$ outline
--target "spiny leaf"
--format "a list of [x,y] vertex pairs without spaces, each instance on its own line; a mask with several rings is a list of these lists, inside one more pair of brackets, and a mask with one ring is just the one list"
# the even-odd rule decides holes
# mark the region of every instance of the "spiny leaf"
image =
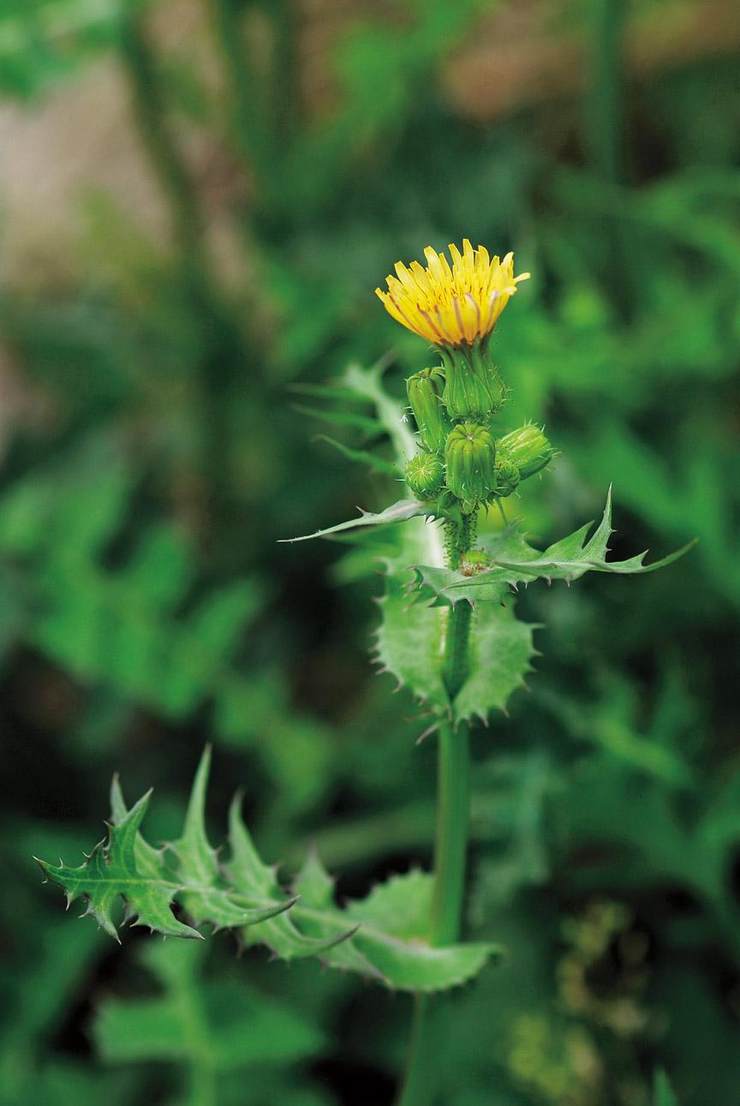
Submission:
[[146,925],[165,935],[200,938],[200,933],[175,918],[170,906],[179,887],[161,863],[155,872],[151,855],[143,871],[138,864],[136,840],[152,791],[145,794],[117,824],[110,824],[107,843],[99,842],[83,865],[75,868],[38,861],[46,874],[64,887],[69,904],[84,895],[88,903],[86,912],[92,915],[101,927],[113,937],[119,939],[113,913],[120,897],[124,897],[129,911],[137,916],[137,924]]
[[293,885],[293,889],[304,904],[321,909],[332,906],[335,881],[325,869],[316,850],[312,848],[308,853],[305,861]]
[[462,985],[475,977],[490,960],[499,957],[500,949],[489,943],[471,943],[434,947],[418,941],[402,941],[362,924],[353,942],[389,984],[399,990],[430,993]]
[[[492,553],[495,564],[511,579],[510,573],[514,575],[516,581],[537,578],[575,580],[589,571],[623,574],[640,574],[654,571],[673,562],[686,553],[696,542],[691,542],[660,560],[648,565],[643,564],[647,551],[622,561],[606,561],[608,539],[613,532],[611,525],[612,500],[610,487],[601,521],[590,539],[585,540],[590,524],[585,525],[572,534],[550,546],[541,554],[532,549],[531,556],[509,558],[506,551],[488,547],[488,551]],[[486,574],[476,578],[479,582]]]
[[[459,945],[438,949],[424,944],[419,933],[406,940],[392,930],[382,928],[379,905],[386,897],[383,890],[375,889],[364,903],[352,903],[342,911],[333,902],[333,882],[315,853],[310,854],[293,887],[301,896],[289,915],[282,915],[245,930],[245,938],[251,943],[266,943],[280,958],[287,959],[316,954],[329,966],[359,973],[398,989],[435,991],[463,983],[477,973],[495,951],[491,945]],[[276,892],[275,871],[263,864],[240,817],[238,806],[233,804],[230,827],[232,858],[229,870],[233,881],[247,888],[258,887],[263,895]],[[418,877],[406,885],[406,893],[416,895],[420,889]],[[413,905],[401,906],[400,897],[395,897],[396,912],[408,914]],[[397,887],[389,895],[400,895]]]
[[441,612],[431,607],[413,602],[408,593],[408,572],[389,566],[384,595],[380,601],[382,619],[376,635],[376,659],[381,671],[389,673],[395,677],[399,687],[405,686],[418,698],[440,712],[448,712],[449,698],[441,676],[444,625]]
[[[282,893],[276,878],[275,869],[264,864],[260,858],[240,814],[240,801],[238,797],[231,804],[229,819],[229,838],[231,857],[226,870],[233,887],[249,894],[258,894],[266,899],[277,899]],[[345,926],[342,932],[316,938],[305,934],[295,927],[291,917],[286,912],[245,929],[243,934],[246,944],[265,944],[281,959],[288,960],[310,956],[321,956],[336,943],[347,938],[353,932]]]
[[592,536],[587,538],[591,522],[550,546],[543,553],[530,546],[516,527],[509,527],[500,533],[482,538],[480,545],[490,558],[490,568],[471,575],[434,566],[418,565],[415,569],[418,587],[422,595],[431,596],[436,604],[454,604],[462,600],[472,603],[500,600],[507,587],[537,579],[575,581],[589,571],[627,575],[651,572],[670,564],[685,554],[696,542],[691,542],[665,557],[648,565],[643,564],[647,551],[622,561],[607,561],[608,541],[611,534],[611,492],[610,488],[602,518]]
[[500,603],[509,592],[509,583],[502,574],[495,571],[483,571],[474,576],[455,570],[439,566],[419,565],[414,567],[415,578],[408,592],[418,592],[420,600],[431,600],[430,606],[455,606],[458,602],[466,601],[473,605],[482,602],[491,602]]
[[374,887],[365,899],[350,902],[346,908],[346,914],[361,923],[369,923],[393,936],[405,939],[423,939],[427,937],[434,881],[433,876],[418,869],[414,869],[406,873],[392,876],[385,882]]
[[403,499],[386,508],[382,512],[376,513],[361,511],[359,518],[346,521],[310,534],[288,539],[279,539],[283,543],[293,543],[327,536],[347,530],[363,527],[384,525],[408,520],[416,516],[428,514],[428,505],[414,499]]
[[277,901],[261,901],[259,896],[239,896],[222,884],[216,850],[211,849],[205,830],[205,798],[210,766],[210,748],[206,746],[196,773],[187,810],[183,836],[171,846],[179,861],[179,875],[183,885],[181,900],[189,916],[198,924],[208,922],[217,928],[236,927],[257,923],[290,908],[293,900],[281,898]]
[[485,604],[478,607],[474,615],[470,638],[470,666],[468,678],[453,702],[453,715],[458,722],[476,717],[486,723],[491,711],[505,709],[510,695],[519,687],[524,687],[524,678],[531,669],[531,660],[535,652],[532,637],[534,627],[517,619],[512,605]]
[[322,958],[331,966],[372,976],[394,988],[418,991],[434,991],[461,984],[476,974],[496,950],[489,944],[458,945],[435,949],[425,941],[426,923],[420,912],[428,916],[432,879],[419,871],[396,877],[374,888],[365,900],[349,903],[341,912],[333,904],[333,882],[324,869],[317,855],[310,855],[295,885],[307,891],[307,901],[300,900],[292,914],[297,922],[314,933],[329,933],[350,920],[357,923],[344,942],[329,950]]
[[[84,894],[89,900],[89,911],[112,936],[118,937],[111,910],[121,896],[141,923],[165,934],[199,937],[200,933],[175,918],[170,906],[177,895],[187,913],[199,922],[241,928],[246,944],[264,944],[284,960],[315,955],[332,967],[355,972],[397,989],[438,991],[465,982],[480,970],[495,950],[485,943],[435,948],[425,943],[422,920],[429,899],[429,878],[415,872],[374,890],[367,899],[341,910],[334,901],[333,882],[316,854],[310,854],[294,885],[301,898],[286,898],[273,869],[262,861],[240,816],[238,797],[232,804],[229,821],[230,857],[223,870],[205,832],[204,813],[210,754],[206,749],[198,767],[181,837],[159,853],[140,836],[139,829],[150,795],[146,795],[128,812],[118,782],[114,781],[111,797],[114,818],[107,846],[99,845],[85,864],[75,869],[41,863],[45,871],[64,886],[70,900]],[[156,1021],[156,1008],[148,1009]]]
[[394,532],[399,544],[397,554],[386,561],[385,593],[380,601],[381,623],[377,631],[375,657],[381,672],[387,672],[396,678],[399,687],[406,687],[437,714],[449,714],[449,697],[441,676],[444,645],[445,613],[415,601],[409,593],[411,565],[422,558],[429,558],[441,565],[443,558],[439,526],[417,520]]

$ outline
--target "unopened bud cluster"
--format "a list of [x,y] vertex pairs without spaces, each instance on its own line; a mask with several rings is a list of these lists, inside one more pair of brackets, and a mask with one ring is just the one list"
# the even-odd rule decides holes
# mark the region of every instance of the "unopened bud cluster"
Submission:
[[489,355],[487,340],[480,340],[470,345],[440,348],[441,365],[418,372],[407,380],[407,395],[418,428],[420,451],[408,464],[405,477],[411,490],[419,498],[457,504],[464,516],[470,516],[484,506],[514,493],[521,482],[543,469],[555,453],[541,428],[528,424],[498,439],[494,437],[493,420],[506,399],[506,389]]

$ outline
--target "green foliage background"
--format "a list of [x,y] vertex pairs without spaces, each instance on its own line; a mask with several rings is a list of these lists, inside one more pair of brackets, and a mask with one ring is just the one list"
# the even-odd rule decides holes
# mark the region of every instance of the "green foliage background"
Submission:
[[[734,695],[740,577],[738,565],[738,131],[737,61],[727,50],[625,78],[619,61],[620,24],[702,7],[673,0],[545,5],[551,33],[583,36],[590,61],[585,91],[540,98],[483,123],[470,121],[444,93],[443,66],[499,3],[416,0],[349,21],[325,62],[338,75],[339,99],[318,121],[306,105],[298,72],[303,18],[290,1],[216,0],[203,5],[216,82],[197,49],[163,50],[150,18],[176,19],[171,1],[7,0],[0,11],[0,81],[5,97],[33,109],[103,56],[120,68],[152,179],[166,201],[170,232],[161,240],[103,194],[87,200],[88,234],[67,276],[5,281],[0,300],[5,352],[45,417],[12,425],[0,475],[0,648],[3,688],[0,1104],[167,1104],[171,1106],[322,1106],[390,1102],[407,1035],[409,1000],[305,960],[279,964],[221,934],[199,944],[128,933],[120,949],[92,925],[64,915],[61,896],[42,886],[32,854],[79,863],[107,814],[106,789],[115,769],[132,797],[155,785],[148,840],[176,839],[203,743],[214,743],[209,824],[221,840],[229,798],[238,787],[261,855],[296,874],[312,842],[337,878],[338,899],[364,897],[387,874],[430,864],[435,754],[414,703],[368,665],[378,619],[376,555],[399,555],[386,533],[374,545],[275,543],[399,498],[387,463],[366,474],[365,452],[390,460],[390,448],[361,406],[337,429],[313,389],[389,352],[386,386],[399,399],[404,375],[424,366],[424,346],[390,322],[371,293],[395,261],[466,236],[516,256],[534,275],[500,322],[496,356],[513,393],[506,426],[540,419],[562,455],[516,506],[541,546],[600,513],[609,482],[615,485],[615,557],[650,547],[657,555],[698,536],[697,549],[672,567],[629,583],[607,575],[525,592],[519,603],[541,653],[527,686],[475,736],[472,875],[466,924],[470,939],[505,946],[505,959],[438,1005],[437,1028],[446,1062],[438,1099],[456,1106],[701,1106],[735,1101],[740,1073],[740,779]],[[190,132],[206,134],[231,167],[230,225],[238,264],[227,277],[211,247],[208,206],[183,153]]]

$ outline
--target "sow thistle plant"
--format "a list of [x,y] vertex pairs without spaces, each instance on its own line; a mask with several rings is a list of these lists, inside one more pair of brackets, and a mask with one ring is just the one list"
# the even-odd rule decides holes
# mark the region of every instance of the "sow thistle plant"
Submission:
[[[151,793],[128,808],[117,779],[111,786],[109,832],[78,867],[39,861],[46,875],[63,886],[69,904],[82,897],[88,914],[117,941],[121,917],[163,935],[202,939],[204,930],[235,929],[247,945],[265,944],[279,959],[313,958],[417,996],[411,1054],[399,1101],[408,1106],[432,1100],[427,1081],[434,1061],[427,1035],[427,995],[469,982],[498,951],[492,944],[461,941],[469,803],[469,728],[502,708],[531,668],[533,627],[517,619],[514,602],[517,585],[539,579],[573,581],[591,570],[626,575],[648,572],[674,561],[685,549],[647,566],[644,553],[622,561],[607,561],[611,521],[610,494],[596,530],[588,524],[542,551],[531,546],[516,521],[478,537],[478,520],[495,505],[506,520],[504,502],[549,465],[556,452],[541,427],[530,423],[502,435],[498,420],[508,392],[492,356],[493,334],[504,310],[528,274],[514,275],[513,253],[501,259],[465,240],[461,249],[450,245],[450,260],[430,247],[425,250],[426,265],[398,263],[378,296],[393,318],[431,345],[430,364],[405,382],[416,433],[401,408],[382,390],[381,369],[350,368],[339,385],[313,390],[331,405],[328,418],[384,432],[391,439],[409,494],[378,513],[368,513],[290,542],[354,531],[361,542],[365,528],[404,525],[393,555],[385,560],[385,591],[375,659],[422,703],[428,730],[438,745],[438,807],[433,874],[415,871],[393,877],[362,900],[336,904],[332,880],[317,855],[311,853],[288,891],[260,856],[234,801],[229,816],[228,848],[223,855],[212,848],[205,830],[205,805],[210,756],[207,750],[197,771],[180,839],[158,849],[140,833]],[[342,451],[387,474],[389,463],[368,451],[341,446]],[[346,405],[361,405],[363,416],[348,420]]]

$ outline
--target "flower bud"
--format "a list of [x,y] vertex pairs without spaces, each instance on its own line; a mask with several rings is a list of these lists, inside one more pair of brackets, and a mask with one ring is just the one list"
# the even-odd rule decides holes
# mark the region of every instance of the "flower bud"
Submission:
[[505,457],[501,458],[499,450],[499,456],[496,466],[496,476],[495,495],[502,498],[510,496],[514,492],[520,481],[520,472],[517,466],[510,460]]
[[444,467],[441,461],[432,453],[418,453],[408,463],[405,474],[406,481],[412,493],[421,499],[427,499],[435,497],[441,490],[444,478]]
[[485,340],[469,345],[440,349],[446,380],[443,399],[451,418],[472,418],[487,419],[501,407],[506,397],[506,389],[488,353],[488,345]]
[[464,422],[455,426],[448,436],[445,451],[447,488],[463,503],[463,509],[466,513],[488,499],[494,491],[496,478],[496,446],[490,433],[484,426],[471,422]]
[[506,435],[498,441],[497,446],[500,463],[505,459],[515,465],[522,480],[533,475],[545,467],[556,453],[541,429],[533,424],[527,424]]
[[415,374],[407,380],[407,392],[409,403],[413,411],[421,439],[424,445],[434,452],[442,452],[451,424],[446,409],[442,401],[442,393],[444,386],[444,374],[440,368],[427,368]]

